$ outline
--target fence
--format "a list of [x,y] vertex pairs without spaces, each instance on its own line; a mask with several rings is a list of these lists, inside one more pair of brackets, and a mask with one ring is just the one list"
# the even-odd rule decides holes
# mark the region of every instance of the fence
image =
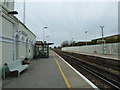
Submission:
[[86,53],[84,52],[91,53],[97,53],[102,54],[115,55],[119,55],[120,53],[120,43],[111,43],[109,44],[103,44],[93,45],[79,46],[68,47],[64,47],[63,46],[62,51],[75,52],[81,52]]

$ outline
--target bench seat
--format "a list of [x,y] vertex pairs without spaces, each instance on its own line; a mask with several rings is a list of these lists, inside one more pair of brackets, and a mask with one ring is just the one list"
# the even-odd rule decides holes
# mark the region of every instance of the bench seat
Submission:
[[14,71],[19,71],[20,72],[26,69],[27,67],[28,69],[28,65],[21,65],[15,68],[10,70],[11,72]]
[[21,72],[29,67],[27,66],[29,65],[22,65],[22,64],[21,60],[15,60],[17,61],[8,62],[10,63],[5,63],[5,65],[7,65],[9,69],[10,73],[11,72],[17,71],[18,73],[18,77],[20,77],[20,72]]

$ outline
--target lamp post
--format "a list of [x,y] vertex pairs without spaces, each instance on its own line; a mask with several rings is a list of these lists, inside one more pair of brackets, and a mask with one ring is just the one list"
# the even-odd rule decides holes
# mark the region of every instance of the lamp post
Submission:
[[102,36],[103,48],[103,56],[104,54],[104,41],[103,37],[104,33],[103,35],[103,30],[104,26],[100,26],[100,27],[102,31]]
[[85,31],[86,37],[86,46],[87,44],[87,31]]
[[48,28],[49,27],[44,26],[46,27],[43,27],[43,44],[44,42],[44,30]]
[[104,26],[100,26],[100,27],[102,31],[102,41],[103,39],[103,34],[104,36],[103,31]]
[[11,11],[7,13],[11,15],[18,14],[18,12],[16,11]]
[[[51,36],[46,36],[48,38]],[[46,39],[46,41],[47,41],[47,40]]]
[[24,7],[23,16],[23,22],[25,25],[25,20],[26,8],[26,4],[25,0],[24,0],[24,4],[23,9]]
[[72,47],[73,45],[73,41],[74,43],[73,39],[75,38],[72,38]]

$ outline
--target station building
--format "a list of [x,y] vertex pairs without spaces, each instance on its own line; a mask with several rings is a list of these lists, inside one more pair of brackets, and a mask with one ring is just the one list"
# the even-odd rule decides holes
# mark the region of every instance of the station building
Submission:
[[26,57],[32,59],[35,53],[34,50],[36,38],[36,35],[29,30],[18,18],[13,15],[15,14],[9,13],[15,10],[14,9],[14,2],[15,4],[14,0],[9,0],[9,2],[6,1],[8,0],[2,0],[4,1],[0,1],[0,70],[2,70],[2,68],[4,64],[4,63],[22,59]]

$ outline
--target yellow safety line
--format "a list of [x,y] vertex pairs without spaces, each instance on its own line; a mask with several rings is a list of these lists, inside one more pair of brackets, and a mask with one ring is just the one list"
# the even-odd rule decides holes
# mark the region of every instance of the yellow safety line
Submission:
[[69,89],[70,90],[72,89],[70,88],[72,88],[70,84],[63,71],[62,72],[62,67],[61,69],[60,65],[57,60],[54,54],[52,53],[54,57],[54,59],[56,62],[61,73],[64,80],[66,84]]

